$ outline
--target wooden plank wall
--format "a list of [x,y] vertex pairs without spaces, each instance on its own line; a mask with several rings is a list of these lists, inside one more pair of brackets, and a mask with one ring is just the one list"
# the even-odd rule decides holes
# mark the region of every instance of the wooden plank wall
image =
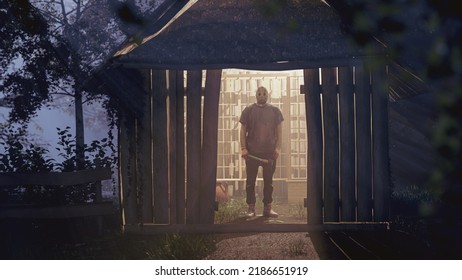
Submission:
[[341,221],[355,221],[356,217],[355,208],[356,203],[355,182],[355,130],[354,107],[354,96],[353,73],[352,67],[340,67],[338,71],[340,122],[340,178],[340,183],[341,189],[340,194],[341,198]]
[[219,98],[220,96],[221,77],[222,71],[220,70],[207,70],[205,87],[204,100],[203,125],[203,134],[201,155],[202,153],[201,185],[200,196],[201,200],[200,209],[200,223],[213,224],[214,220],[215,204],[216,178],[217,168],[218,132]]
[[363,65],[358,65],[355,69],[355,83],[356,113],[356,133],[357,140],[356,144],[357,154],[356,160],[357,160],[357,217],[358,221],[370,221],[372,218],[372,172],[371,149],[371,123],[370,94],[370,74],[365,70]]
[[138,197],[142,215],[142,222],[153,222],[154,218],[153,207],[154,203],[153,198],[153,189],[149,186],[153,179],[152,165],[151,165],[153,149],[151,138],[151,121],[150,117],[152,113],[152,105],[153,96],[151,70],[149,69],[142,69],[141,71],[144,78],[144,83],[143,88],[145,89],[144,102],[144,108],[141,108],[143,114],[143,118],[138,118],[136,130],[137,132],[137,156],[136,168],[137,172],[137,184],[139,187],[141,195]]
[[201,99],[202,77],[202,70],[187,71],[187,91],[186,95],[187,99],[187,141],[187,174],[186,185],[187,189],[186,210],[186,223],[193,224],[199,223],[200,207],[200,190],[201,158]]
[[379,222],[388,221],[389,217],[390,180],[389,173],[389,156],[388,152],[389,148],[388,137],[388,84],[386,79],[387,75],[385,68],[381,67],[373,70],[371,80],[373,96],[372,97],[373,118],[372,122],[373,126],[373,184],[374,188],[373,192],[374,212],[374,220]]
[[339,131],[337,98],[336,75],[335,68],[323,68],[321,73],[322,77],[322,99],[324,134],[324,219],[325,222],[335,222],[339,220]]
[[308,140],[308,154],[307,207],[309,224],[318,224],[328,222],[383,222],[389,220],[389,189],[388,124],[388,90],[386,66],[375,67],[372,72],[361,62],[354,65],[335,68],[307,69],[304,71]]
[[147,117],[151,123],[151,133],[150,137],[152,145],[151,165],[152,177],[151,181],[145,180],[143,182],[148,189],[152,189],[153,201],[153,207],[151,211],[153,211],[154,223],[163,224],[167,224],[170,222],[169,215],[169,197],[168,174],[168,150],[167,127],[167,104],[166,100],[167,96],[166,85],[166,70],[151,70],[152,74],[151,78],[152,82],[152,95],[151,117]]
[[323,146],[322,127],[321,104],[320,96],[319,75],[318,69],[306,69],[304,72],[304,80],[306,92],[305,101],[305,108],[307,124],[307,138],[308,136],[307,150],[307,216],[309,224],[321,224],[323,221],[322,209],[323,207],[322,203],[323,197],[322,193],[323,179]]
[[[121,184],[121,199],[124,225],[161,224],[212,224],[214,220],[217,141],[218,135],[218,114],[221,79],[221,70],[210,70],[206,72],[204,101],[201,96],[202,90],[203,70],[186,71],[187,90],[185,92],[183,71],[140,69],[139,73],[144,79],[144,104],[136,118],[122,114],[119,135],[119,176]],[[184,119],[185,111],[184,97],[186,93],[186,136]]]
[[[119,135],[121,198],[125,226],[147,223],[162,224],[212,224],[214,219],[218,114],[221,80],[221,70],[208,70],[205,75],[205,89],[202,97],[203,70],[186,71],[187,90],[184,86],[184,71],[139,70],[145,79],[145,104],[137,118],[121,115],[122,126]],[[304,70],[305,92],[305,103],[307,118],[308,146],[307,215],[309,224],[321,224],[327,222],[383,222],[388,220],[389,177],[388,152],[388,93],[385,67],[368,70],[362,62],[352,66]],[[186,108],[186,136],[184,117]],[[186,105],[182,102],[186,92]]]
[[169,71],[169,93],[168,97],[169,121],[168,125],[169,153],[169,185],[171,186],[170,195],[172,198],[170,202],[170,224],[184,224],[186,219],[185,212],[186,199],[185,170],[185,151],[184,112],[184,84],[183,71]]

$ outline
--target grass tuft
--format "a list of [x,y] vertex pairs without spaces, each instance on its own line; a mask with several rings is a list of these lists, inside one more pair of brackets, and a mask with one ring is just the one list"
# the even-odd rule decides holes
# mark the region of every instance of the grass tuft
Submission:
[[290,256],[294,257],[299,256],[304,256],[308,254],[308,250],[306,246],[306,242],[305,241],[301,239],[296,239],[298,240],[291,241],[289,244],[287,248],[287,252]]
[[229,201],[223,204],[219,207],[218,211],[215,212],[215,223],[219,224],[228,223],[236,220],[243,216],[243,214],[247,209],[247,205],[244,199],[240,198],[242,199],[232,199]]
[[174,234],[166,234],[164,239],[161,245],[155,248],[147,250],[146,254],[148,259],[167,260],[201,260],[214,250],[216,249],[214,239],[207,235],[185,234],[172,233]]
[[289,214],[294,217],[297,218],[303,219],[307,218],[307,210],[303,204],[304,203],[299,203],[297,204],[291,204],[289,210]]

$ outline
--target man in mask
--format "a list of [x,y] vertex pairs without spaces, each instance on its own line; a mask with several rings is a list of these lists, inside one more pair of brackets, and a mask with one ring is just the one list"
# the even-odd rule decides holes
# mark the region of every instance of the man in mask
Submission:
[[[246,162],[246,172],[247,176],[246,183],[246,201],[248,205],[247,217],[255,216],[255,204],[256,200],[255,191],[255,184],[259,166],[263,167],[263,180],[264,184],[263,191],[263,202],[264,206],[263,213],[264,217],[276,217],[279,215],[272,210],[273,176],[276,166],[276,160],[280,154],[282,129],[281,126],[283,119],[280,109],[268,103],[268,90],[264,87],[259,87],[256,92],[256,103],[248,106],[244,109],[240,118],[241,128],[240,132],[241,154]],[[258,159],[266,159],[266,163],[263,161]]]

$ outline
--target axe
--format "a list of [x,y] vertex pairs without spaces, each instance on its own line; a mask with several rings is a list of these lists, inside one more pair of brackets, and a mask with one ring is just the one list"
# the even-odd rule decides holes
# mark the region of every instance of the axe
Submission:
[[265,159],[249,154],[247,156],[253,159],[261,162],[267,164],[272,165],[274,164],[274,160],[270,159]]

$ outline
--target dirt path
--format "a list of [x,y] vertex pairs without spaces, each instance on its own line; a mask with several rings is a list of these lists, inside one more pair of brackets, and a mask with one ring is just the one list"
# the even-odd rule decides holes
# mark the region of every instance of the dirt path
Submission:
[[319,257],[309,237],[306,233],[259,233],[245,236],[236,234],[220,241],[217,244],[217,250],[208,256],[206,259],[215,260],[247,260],[251,259],[258,260],[281,260],[296,259],[317,260]]
[[[285,260],[296,259],[317,260],[319,257],[315,249],[308,233],[302,232],[290,232],[286,233],[258,233],[220,234],[216,236],[218,240],[216,250],[205,259],[214,260],[247,260],[251,259],[258,260]],[[279,213],[279,217],[274,219],[266,219],[261,216],[261,212],[256,218],[249,219],[243,218],[238,221],[240,223],[256,223],[279,224],[287,224],[306,223],[306,217],[294,215],[294,212],[289,205],[279,205],[275,210]]]

